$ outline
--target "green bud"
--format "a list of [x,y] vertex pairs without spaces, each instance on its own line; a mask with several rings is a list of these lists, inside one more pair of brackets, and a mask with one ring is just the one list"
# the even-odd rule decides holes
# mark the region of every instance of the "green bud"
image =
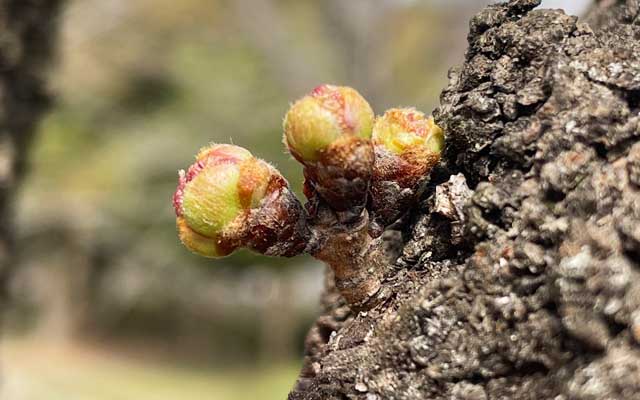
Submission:
[[322,152],[343,135],[348,135],[364,139],[370,139],[374,118],[374,113],[367,101],[355,90],[349,87],[326,85],[322,85],[317,87],[308,95],[295,102],[287,113],[284,120],[284,141],[291,154],[299,161],[304,164],[319,161]]
[[381,146],[392,153],[400,155],[418,151],[439,154],[444,147],[444,137],[442,129],[437,126],[432,117],[427,117],[422,113],[412,108],[406,108],[402,109],[391,109],[385,112],[385,114],[377,119],[374,125],[372,136],[372,140],[375,146]]
[[293,223],[303,216],[300,207],[296,207],[297,201],[288,188],[288,184],[276,169],[265,162],[256,158],[249,152],[241,147],[223,144],[215,144],[201,150],[194,163],[186,172],[180,171],[179,185],[174,195],[173,203],[177,218],[177,225],[180,238],[184,245],[194,252],[207,257],[221,257],[229,254],[239,247],[247,247],[265,253],[283,237],[278,236],[277,229],[269,219],[276,213],[280,219]]

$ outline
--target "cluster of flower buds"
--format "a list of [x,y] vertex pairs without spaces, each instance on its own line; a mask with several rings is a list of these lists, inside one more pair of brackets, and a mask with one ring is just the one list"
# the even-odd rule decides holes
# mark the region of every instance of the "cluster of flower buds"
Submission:
[[192,251],[208,257],[223,257],[241,246],[268,255],[290,256],[307,252],[327,262],[335,273],[337,286],[352,306],[361,306],[378,290],[381,272],[370,266],[380,264],[380,247],[374,239],[407,211],[415,200],[424,178],[439,160],[444,144],[443,131],[429,118],[412,108],[392,109],[376,119],[369,103],[353,88],[322,85],[293,104],[284,119],[284,142],[293,157],[303,165],[305,178],[304,192],[309,201],[306,210],[290,191],[287,182],[275,168],[240,147],[222,144],[212,145],[203,149],[187,172],[181,171],[179,185],[173,199],[180,239]]

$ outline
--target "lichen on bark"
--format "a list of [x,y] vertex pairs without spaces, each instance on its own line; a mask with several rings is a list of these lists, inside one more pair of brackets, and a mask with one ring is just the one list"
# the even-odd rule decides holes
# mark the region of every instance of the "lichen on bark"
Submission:
[[640,57],[640,8],[636,0],[601,2],[584,23],[558,10],[534,10],[539,0],[516,0],[488,7],[472,19],[464,64],[452,69],[434,118],[446,133],[447,147],[440,164],[431,174],[429,185],[403,232],[406,238],[394,263],[385,266],[381,290],[386,296],[379,305],[366,312],[352,313],[334,289],[330,275],[322,301],[323,312],[307,335],[305,364],[289,399],[640,399]]

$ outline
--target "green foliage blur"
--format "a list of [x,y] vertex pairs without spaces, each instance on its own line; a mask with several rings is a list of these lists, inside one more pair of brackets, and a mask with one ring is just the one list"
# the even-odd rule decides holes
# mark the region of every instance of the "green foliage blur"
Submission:
[[177,365],[194,363],[208,368],[265,369],[277,362],[288,375],[273,397],[282,399],[294,381],[302,353],[302,340],[316,313],[324,267],[308,257],[273,259],[242,252],[222,260],[209,260],[192,255],[178,243],[171,200],[179,169],[188,167],[199,148],[211,142],[240,144],[279,168],[299,194],[301,187],[301,167],[287,155],[281,142],[281,121],[290,103],[322,82],[354,86],[369,100],[378,115],[388,107],[413,105],[429,114],[436,105],[441,88],[446,84],[447,67],[462,60],[468,17],[481,6],[479,0],[453,3],[413,0],[69,0],[63,15],[58,63],[50,78],[57,101],[33,144],[29,162],[29,175],[16,200],[21,263],[11,284],[13,302],[8,322],[13,334],[28,334],[41,340],[70,343],[108,343],[112,352],[143,352]]

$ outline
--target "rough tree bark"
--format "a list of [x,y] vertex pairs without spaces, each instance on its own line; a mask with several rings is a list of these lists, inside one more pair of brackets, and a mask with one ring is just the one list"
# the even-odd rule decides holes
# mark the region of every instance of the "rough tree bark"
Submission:
[[26,153],[38,122],[51,103],[45,81],[46,73],[52,61],[58,15],[62,0],[0,0],[0,296],[3,301],[6,297],[7,282],[15,262],[12,217],[12,206],[13,194],[24,173]]
[[557,10],[533,10],[540,0],[512,0],[507,4],[491,5],[471,20],[465,64],[453,69],[434,116],[447,133],[447,152],[404,232],[405,239],[398,260],[386,269],[384,287],[390,294],[386,301],[368,312],[351,313],[332,286],[330,275],[322,302],[324,310],[307,336],[305,365],[289,399],[640,399],[640,3],[636,0],[600,1],[583,23]]

